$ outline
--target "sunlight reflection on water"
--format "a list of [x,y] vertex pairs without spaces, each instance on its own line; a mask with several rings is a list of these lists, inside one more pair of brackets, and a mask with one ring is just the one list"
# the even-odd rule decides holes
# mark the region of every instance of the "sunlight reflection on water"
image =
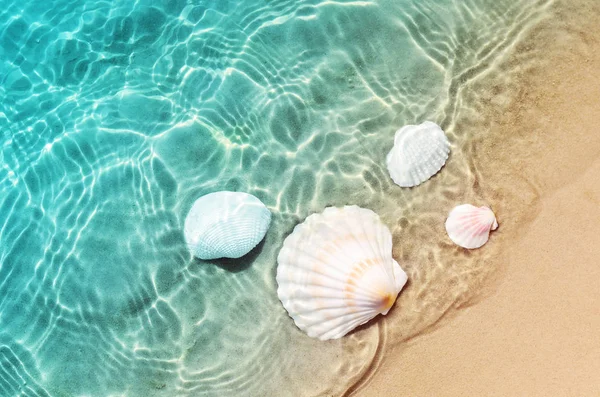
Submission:
[[[2,332],[0,339],[2,395],[104,395],[340,395],[366,373],[383,341],[401,341],[432,325],[484,275],[479,258],[460,255],[444,238],[441,221],[451,207],[466,198],[478,198],[470,165],[460,149],[471,138],[456,126],[457,114],[470,108],[462,100],[462,88],[488,71],[523,29],[541,15],[546,1],[399,2],[395,1],[219,1],[50,1],[8,2],[0,13],[2,86],[0,196],[0,279]],[[295,327],[276,297],[275,258],[285,236],[308,215],[330,205],[357,204],[377,211],[394,235],[394,255],[409,274],[410,284],[384,323],[377,321],[341,340],[324,343],[308,338]],[[183,220],[196,197],[217,190],[244,191],[258,196],[273,213],[272,225],[262,246],[240,261],[203,262],[189,257],[182,234]],[[443,124],[454,147],[443,173],[415,189],[400,189],[389,179],[384,160],[397,127],[427,119]]]

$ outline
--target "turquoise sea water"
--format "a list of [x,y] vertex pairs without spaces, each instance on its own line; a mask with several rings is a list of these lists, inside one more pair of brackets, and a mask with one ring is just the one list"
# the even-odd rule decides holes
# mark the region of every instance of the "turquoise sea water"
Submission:
[[[461,112],[476,112],[478,92],[469,91],[469,83],[484,77],[546,8],[548,1],[515,0],[245,1],[154,0],[120,1],[60,0],[2,0],[0,18],[0,396],[299,396],[344,395],[372,372],[387,343],[401,343],[437,321],[482,276],[482,266],[472,258],[459,257],[439,231],[439,218],[463,197],[477,197],[471,163],[460,153],[474,135],[456,124]],[[322,342],[308,338],[295,327],[276,297],[275,258],[286,234],[308,215],[330,205],[356,204],[376,210],[394,233],[394,253],[412,280],[390,315],[338,341]],[[181,232],[185,216],[196,197],[217,190],[246,191],[259,197],[273,213],[272,226],[263,244],[243,259],[204,262],[190,258]],[[444,172],[418,188],[403,191],[389,180],[384,161],[398,127],[427,120],[438,121],[448,132],[454,148]]]

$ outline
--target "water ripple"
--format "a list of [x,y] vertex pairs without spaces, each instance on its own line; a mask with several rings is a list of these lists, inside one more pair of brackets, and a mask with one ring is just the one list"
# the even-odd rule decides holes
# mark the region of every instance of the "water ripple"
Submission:
[[[480,255],[465,256],[443,240],[439,226],[450,207],[466,198],[483,199],[475,167],[465,156],[472,138],[461,126],[462,115],[476,111],[481,96],[473,88],[486,75],[496,73],[497,64],[528,27],[544,16],[551,1],[338,1],[320,0],[232,1],[104,1],[64,0],[4,2],[0,17],[0,260],[0,395],[40,395],[317,396],[349,393],[375,370],[385,344],[406,340],[435,323],[443,314],[467,298],[487,273]],[[328,206],[354,203],[377,211],[394,233],[394,253],[412,280],[388,318],[362,328],[341,340],[324,343],[309,338],[296,328],[276,297],[275,258],[285,236],[305,217]],[[198,196],[221,189],[248,192],[260,197],[273,213],[273,223],[264,243],[241,260],[200,261],[190,258],[181,231],[185,215]],[[454,149],[444,172],[418,188],[404,191],[392,183],[383,164],[397,127],[426,119],[438,121],[448,130]]]

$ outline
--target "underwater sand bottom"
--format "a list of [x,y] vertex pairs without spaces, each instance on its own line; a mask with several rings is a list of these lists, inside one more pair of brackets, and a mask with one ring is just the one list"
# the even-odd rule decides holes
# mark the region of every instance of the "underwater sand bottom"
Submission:
[[557,18],[531,33],[536,55],[550,54],[542,66],[520,76],[522,88],[516,100],[496,116],[501,118],[491,124],[490,129],[505,129],[516,138],[508,140],[495,139],[481,144],[480,153],[490,157],[490,167],[480,170],[483,178],[503,178],[506,189],[516,189],[513,179],[518,174],[536,195],[535,204],[525,208],[517,202],[505,204],[499,230],[490,243],[502,244],[501,254],[488,263],[498,269],[476,302],[460,309],[441,321],[435,329],[393,347],[387,346],[383,362],[374,375],[355,395],[366,397],[373,396],[596,396],[600,395],[600,233],[600,131],[597,127],[600,115],[600,38],[592,27],[598,25],[599,7],[588,0],[556,4]]

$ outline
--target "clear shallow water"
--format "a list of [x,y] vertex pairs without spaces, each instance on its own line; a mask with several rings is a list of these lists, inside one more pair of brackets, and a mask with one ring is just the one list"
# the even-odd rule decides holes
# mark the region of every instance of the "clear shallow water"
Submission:
[[[470,141],[486,134],[459,124],[460,115],[477,111],[478,92],[469,91],[470,84],[485,77],[525,30],[543,15],[547,1],[272,1],[112,1],[4,1],[0,17],[0,140],[0,395],[54,396],[161,395],[174,396],[341,395],[369,377],[387,345],[400,343],[432,325],[448,310],[468,298],[488,271],[483,264],[487,252],[466,255],[444,239],[443,218],[450,208],[464,201],[491,200],[478,186],[476,167],[465,153]],[[308,338],[294,327],[275,295],[275,258],[285,236],[306,216],[329,205],[357,204],[377,211],[394,234],[394,254],[410,276],[410,284],[388,316],[340,340],[324,343]],[[273,213],[273,224],[264,243],[243,260],[203,262],[190,258],[181,232],[185,215],[196,197],[222,189],[248,192],[260,197]],[[448,132],[453,144],[451,158],[441,174],[419,188],[404,190],[392,184],[383,163],[397,127],[427,119],[439,122]]]

